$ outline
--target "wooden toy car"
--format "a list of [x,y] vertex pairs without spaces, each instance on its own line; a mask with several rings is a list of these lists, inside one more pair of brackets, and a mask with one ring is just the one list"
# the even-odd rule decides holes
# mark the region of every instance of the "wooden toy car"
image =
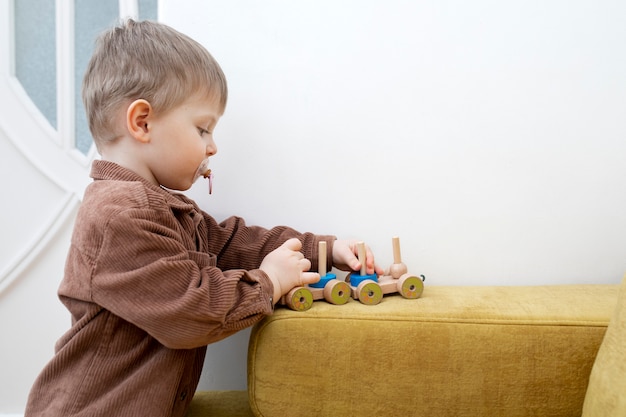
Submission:
[[317,283],[295,288],[281,298],[280,303],[285,305],[293,310],[300,311],[305,311],[311,308],[314,301],[323,299],[332,304],[341,305],[349,302],[351,291],[349,285],[344,281],[337,279],[336,274],[326,272],[326,256],[327,244],[324,240],[319,243],[319,257],[318,271],[321,277]]
[[418,276],[407,273],[407,267],[401,260],[399,238],[395,236],[392,240],[394,257],[394,263],[390,266],[388,273],[379,277],[375,274],[367,274],[365,262],[366,256],[364,242],[358,242],[357,247],[359,260],[362,266],[360,272],[353,272],[346,277],[346,281],[339,280],[334,273],[326,273],[326,242],[322,241],[319,245],[319,264],[318,268],[321,278],[318,283],[294,288],[282,298],[279,303],[297,311],[305,311],[311,308],[314,301],[323,299],[332,304],[341,305],[347,303],[351,297],[367,305],[374,305],[379,303],[386,294],[398,293],[408,299],[416,299],[420,297],[424,288],[424,276]]
[[395,236],[392,240],[394,256],[394,263],[390,267],[387,275],[383,275],[379,277],[375,274],[367,274],[365,264],[365,246],[363,242],[358,242],[358,255],[362,266],[360,272],[353,272],[346,277],[346,281],[350,283],[351,297],[367,305],[374,305],[379,303],[385,294],[397,293],[401,294],[404,298],[411,299],[419,298],[423,292],[424,286],[424,276],[420,277],[407,273],[407,267],[401,260],[399,238]]

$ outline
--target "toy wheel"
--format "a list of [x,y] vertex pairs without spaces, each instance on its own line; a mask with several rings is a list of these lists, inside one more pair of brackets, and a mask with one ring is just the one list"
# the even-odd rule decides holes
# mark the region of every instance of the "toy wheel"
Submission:
[[293,310],[300,311],[305,311],[311,308],[313,303],[313,296],[310,290],[306,288],[302,287],[296,287],[289,292],[286,297],[286,303],[289,308]]
[[381,287],[375,282],[371,280],[366,280],[361,282],[357,288],[357,292],[358,298],[360,302],[366,305],[376,305],[382,300],[383,294]]
[[331,304],[340,305],[347,303],[350,297],[351,293],[350,287],[346,282],[334,279],[328,282],[324,289],[324,299]]
[[409,274],[405,274],[399,278],[397,285],[398,291],[404,298],[411,299],[416,299],[420,297],[423,291],[424,287],[423,281],[419,277]]

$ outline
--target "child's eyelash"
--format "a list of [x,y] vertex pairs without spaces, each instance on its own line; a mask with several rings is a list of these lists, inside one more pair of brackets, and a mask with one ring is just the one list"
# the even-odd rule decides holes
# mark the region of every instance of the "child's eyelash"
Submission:
[[198,128],[198,130],[201,136],[202,135],[207,134],[210,132],[207,130],[202,128]]

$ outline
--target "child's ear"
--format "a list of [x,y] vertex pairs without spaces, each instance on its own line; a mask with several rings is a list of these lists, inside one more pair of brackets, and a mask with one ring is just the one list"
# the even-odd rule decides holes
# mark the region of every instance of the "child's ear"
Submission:
[[126,113],[126,120],[129,133],[137,140],[144,143],[148,143],[150,140],[150,136],[148,126],[148,119],[152,116],[153,112],[152,108],[149,102],[143,99],[137,99],[130,104]]

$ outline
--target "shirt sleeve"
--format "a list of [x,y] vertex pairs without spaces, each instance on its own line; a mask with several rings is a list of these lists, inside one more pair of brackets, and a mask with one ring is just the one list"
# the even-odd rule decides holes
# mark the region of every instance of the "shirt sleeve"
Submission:
[[217,266],[224,270],[237,269],[241,268],[250,270],[258,268],[265,256],[291,238],[298,238],[302,243],[301,251],[305,257],[311,261],[311,271],[317,271],[319,255],[317,246],[322,239],[328,242],[326,255],[328,264],[332,266],[332,244],[336,238],[331,235],[317,235],[310,233],[300,233],[292,228],[285,226],[279,226],[269,229],[257,226],[247,226],[244,219],[237,217],[230,217],[218,224],[212,217],[204,212],[204,219],[207,225],[208,239],[208,252],[217,254]]
[[241,268],[224,271],[217,266],[217,257],[207,251],[191,250],[186,247],[180,229],[163,213],[163,219],[155,219],[153,210],[129,209],[118,214],[109,220],[95,261],[91,283],[91,300],[145,331],[169,348],[192,348],[212,343],[253,324],[273,311],[272,299],[273,287],[265,273],[244,263]]

